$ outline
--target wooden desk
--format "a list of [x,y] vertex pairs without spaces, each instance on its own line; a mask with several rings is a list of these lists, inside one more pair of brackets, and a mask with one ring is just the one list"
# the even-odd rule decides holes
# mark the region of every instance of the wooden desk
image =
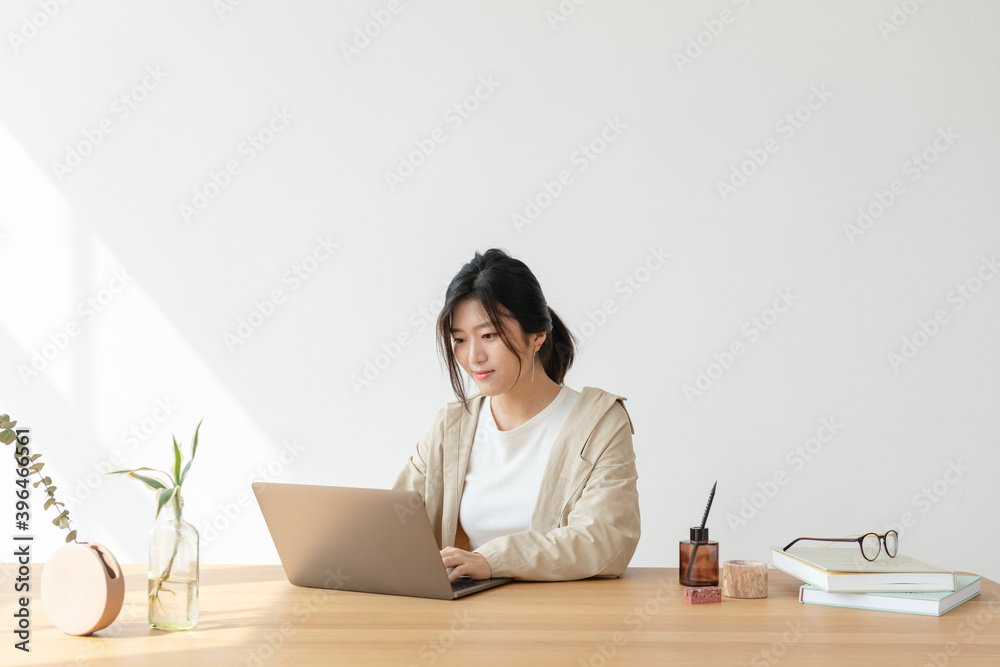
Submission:
[[[146,623],[144,566],[126,566],[126,603],[116,624],[92,637],[68,637],[52,627],[36,593],[32,600],[31,654],[15,650],[10,630],[13,604],[11,565],[0,565],[0,665],[160,665],[174,667],[219,664],[255,667],[286,665],[416,666],[439,665],[591,666],[622,665],[870,665],[889,666],[1000,665],[1000,585],[983,579],[981,595],[940,618],[799,604],[797,580],[772,569],[767,600],[723,600],[722,604],[685,605],[676,569],[632,568],[621,579],[550,583],[513,583],[454,602],[297,588],[287,583],[280,566],[203,566],[198,629],[184,633],[153,632]],[[31,575],[36,587],[43,566],[35,564]]]

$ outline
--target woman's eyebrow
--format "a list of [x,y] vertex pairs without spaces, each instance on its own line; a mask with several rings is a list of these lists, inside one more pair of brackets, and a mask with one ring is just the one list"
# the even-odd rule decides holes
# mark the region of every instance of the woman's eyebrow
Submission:
[[[495,328],[493,323],[489,321],[485,321],[474,327],[474,329]],[[450,330],[451,333],[462,333],[464,330],[454,327],[453,326]]]

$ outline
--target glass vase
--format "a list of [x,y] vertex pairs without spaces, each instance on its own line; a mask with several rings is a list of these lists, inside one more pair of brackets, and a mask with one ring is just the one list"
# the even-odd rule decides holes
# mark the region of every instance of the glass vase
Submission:
[[151,628],[168,631],[181,631],[194,629],[198,622],[199,556],[199,534],[195,527],[182,519],[183,503],[177,492],[161,511],[160,515],[150,533],[149,542],[150,551],[148,580],[149,624]]

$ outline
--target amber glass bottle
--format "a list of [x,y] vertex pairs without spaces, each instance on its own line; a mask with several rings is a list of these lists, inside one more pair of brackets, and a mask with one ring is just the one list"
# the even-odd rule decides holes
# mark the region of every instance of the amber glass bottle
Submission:
[[719,550],[718,541],[709,541],[709,532],[707,528],[693,527],[690,530],[690,540],[679,542],[679,579],[681,584],[687,586],[717,586],[719,582]]

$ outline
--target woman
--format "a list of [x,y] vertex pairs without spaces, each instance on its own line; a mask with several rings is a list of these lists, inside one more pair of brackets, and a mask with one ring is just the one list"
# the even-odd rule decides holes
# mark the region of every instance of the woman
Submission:
[[[393,487],[420,492],[452,581],[465,574],[474,579],[505,577],[527,580],[570,580],[596,576],[619,576],[628,565],[640,537],[640,522],[631,423],[621,397],[588,386],[579,392],[561,384],[575,356],[571,333],[547,304],[537,280],[525,264],[493,248],[467,262],[451,282],[437,324],[438,346],[448,366],[451,383],[458,400],[440,410]],[[471,376],[480,392],[470,398],[465,393],[465,375]]]

